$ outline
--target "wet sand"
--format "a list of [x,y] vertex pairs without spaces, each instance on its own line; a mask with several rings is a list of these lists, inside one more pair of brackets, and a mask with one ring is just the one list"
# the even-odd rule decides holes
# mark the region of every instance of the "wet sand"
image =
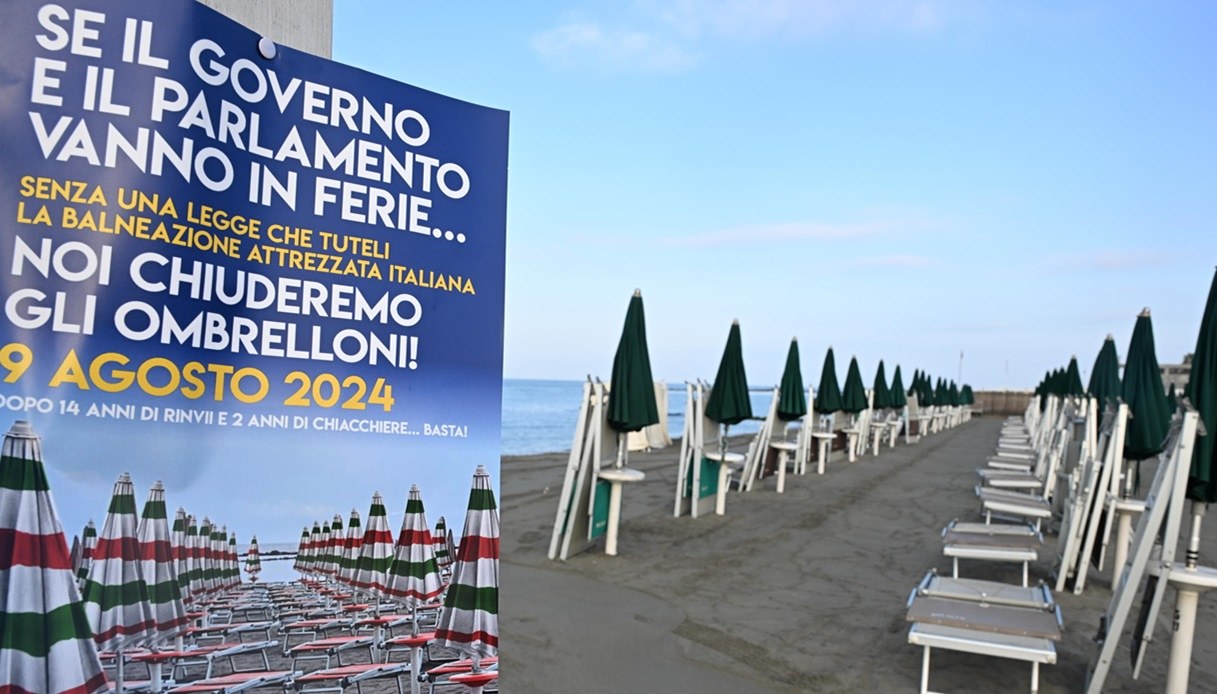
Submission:
[[[644,471],[648,479],[625,489],[618,557],[604,556],[602,541],[564,563],[546,559],[568,455],[564,454],[503,458],[501,477],[502,554],[500,608],[504,692],[582,691],[815,692],[918,691],[922,650],[907,643],[906,599],[928,568],[950,575],[950,561],[942,556],[940,531],[951,518],[978,519],[975,469],[996,444],[1001,418],[980,418],[959,427],[849,463],[831,463],[824,476],[787,477],[785,494],[777,495],[772,477],[747,494],[730,493],[726,516],[672,517],[679,447],[631,455],[631,466]],[[1088,665],[1098,650],[1092,638],[1111,598],[1109,569],[1092,576],[1083,595],[1058,594],[1065,626],[1056,664],[1041,668],[1040,692],[1074,692],[1083,689]],[[1030,667],[1027,663],[935,649],[930,684],[939,691],[1028,691]],[[1174,593],[1169,591],[1140,681],[1132,679],[1125,636],[1107,679],[1106,692],[1161,691],[1165,684]],[[1190,690],[1217,691],[1217,599],[1201,598]],[[964,562],[960,575],[1018,583],[1018,565]],[[1050,583],[1057,541],[1051,534],[1030,573]],[[1209,520],[1201,563],[1217,564],[1217,527]]]

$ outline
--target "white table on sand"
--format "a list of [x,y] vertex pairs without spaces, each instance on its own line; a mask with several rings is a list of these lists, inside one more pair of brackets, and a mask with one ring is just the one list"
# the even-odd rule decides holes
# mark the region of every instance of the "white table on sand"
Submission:
[[610,483],[610,489],[609,512],[607,521],[605,551],[606,555],[617,556],[618,526],[619,528],[622,484],[638,482],[645,480],[645,475],[642,471],[630,468],[613,468],[601,469],[598,474],[599,478]]
[[728,479],[731,472],[742,470],[745,462],[745,456],[738,453],[718,451],[704,451],[703,457],[718,464],[718,477],[716,495],[716,504],[715,511],[717,515],[724,515]]
[[786,473],[786,468],[790,453],[798,451],[798,443],[790,441],[781,440],[779,441],[771,441],[768,446],[778,452],[777,470],[778,476],[776,488],[777,493],[783,493]]
[[817,474],[824,475],[827,457],[830,451],[831,443],[835,437],[835,433],[830,431],[819,431],[811,433],[818,445]]

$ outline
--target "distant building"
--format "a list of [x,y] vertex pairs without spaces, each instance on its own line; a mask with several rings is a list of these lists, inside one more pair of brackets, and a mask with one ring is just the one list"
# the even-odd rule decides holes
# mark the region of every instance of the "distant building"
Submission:
[[205,4],[278,43],[328,59],[332,57],[333,0],[199,0]]
[[1187,385],[1189,378],[1192,359],[1192,354],[1189,353],[1184,356],[1181,364],[1160,364],[1160,368],[1163,384],[1168,393],[1173,387],[1177,392],[1181,392]]

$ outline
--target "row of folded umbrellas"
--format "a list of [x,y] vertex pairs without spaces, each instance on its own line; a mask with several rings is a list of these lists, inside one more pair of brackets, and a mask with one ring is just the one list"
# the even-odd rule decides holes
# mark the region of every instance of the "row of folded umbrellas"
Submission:
[[[358,510],[352,508],[345,530],[341,515],[335,514],[330,524],[314,521],[311,532],[307,526],[303,530],[292,569],[306,576],[321,580],[330,579],[357,589],[357,576],[366,538],[368,549],[364,561],[366,570],[374,565],[377,552],[373,544],[384,535],[377,521],[370,522],[366,529],[362,527]],[[424,537],[426,519],[420,492],[416,486],[411,489],[403,524],[392,552],[392,561],[402,565],[398,567],[398,575],[413,569],[404,563],[412,561],[411,553],[417,558],[418,568],[428,574],[447,572],[456,554],[454,538],[442,515],[433,529]],[[378,492],[373,496],[370,518],[374,517],[377,508],[383,509],[383,499]],[[416,538],[431,547],[429,559],[422,548],[414,548],[411,540]],[[361,582],[372,583],[370,575]],[[392,562],[389,573],[394,575]]]
[[[197,528],[182,510],[169,530],[162,484],[153,484],[141,517],[137,518],[134,485],[126,473],[118,479],[100,535],[87,529],[75,557],[68,547],[42,462],[41,439],[27,422],[17,421],[4,438],[0,465],[0,691],[97,693],[110,690],[99,659],[99,651],[118,651],[140,645],[152,646],[182,634],[187,626],[187,604],[197,608],[240,583],[235,537],[205,519]],[[475,473],[460,551],[454,563],[437,634],[438,642],[478,657],[497,653],[498,516],[488,473],[480,465]],[[394,545],[378,494],[374,498],[352,586],[377,596],[424,603],[443,592],[435,551],[417,490],[412,488],[402,535]],[[251,541],[247,569],[255,577],[260,563],[256,540]],[[325,562],[315,561],[312,571],[326,574]]]
[[[1168,436],[1172,417],[1180,406],[1175,389],[1164,386],[1160,365],[1157,359],[1151,313],[1147,307],[1137,316],[1127,351],[1122,375],[1114,337],[1107,335],[1095,359],[1087,384],[1084,388],[1076,356],[1071,358],[1067,366],[1048,371],[1035,389],[1042,411],[1050,397],[1094,397],[1101,408],[1117,399],[1128,406],[1130,416],[1125,437],[1124,458],[1130,461],[1141,461],[1157,456],[1163,449]],[[1217,431],[1217,274],[1215,274],[1206,303],[1191,360],[1187,384],[1179,395],[1198,412],[1204,431]],[[1217,501],[1217,436],[1202,435],[1197,437],[1189,470],[1188,499],[1206,503]]]
[[[960,406],[973,404],[974,398],[971,387],[940,378],[935,381],[924,371],[916,371],[906,392],[899,366],[895,368],[891,381],[887,379],[884,363],[880,360],[873,383],[872,398],[869,402],[856,357],[851,357],[844,385],[839,386],[833,349],[828,347],[813,405],[816,412],[827,415],[840,411],[853,414],[869,409],[897,409],[906,406],[906,396],[915,395],[920,406]],[[636,431],[659,422],[658,409],[655,401],[641,292],[635,291],[628,307],[624,326],[613,361],[608,404],[608,422],[618,432]],[[753,417],[743,356],[739,320],[732,324],[705,410],[706,416],[714,422],[730,426]],[[808,410],[804,390],[797,339],[792,338],[779,388],[777,416],[786,422],[806,416]]]

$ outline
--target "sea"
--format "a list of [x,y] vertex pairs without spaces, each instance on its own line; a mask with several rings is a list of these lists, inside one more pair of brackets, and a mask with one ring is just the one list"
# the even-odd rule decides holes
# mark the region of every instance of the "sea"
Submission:
[[[559,380],[505,379],[503,388],[501,453],[505,456],[524,455],[569,451],[572,447],[575,428],[579,413],[583,382]],[[666,406],[669,432],[674,439],[683,433],[686,392],[685,383],[669,383]],[[772,399],[772,387],[761,388],[753,387],[750,391],[754,419],[732,426],[731,434],[756,433]]]
[[[505,379],[503,387],[502,427],[502,454],[506,456],[561,452],[571,450],[582,391],[582,381],[516,379]],[[260,582],[294,581],[299,576],[292,568],[297,543],[261,543],[262,556]],[[686,396],[684,383],[670,383],[666,406],[670,436],[677,439],[683,432]],[[762,388],[749,389],[755,418],[732,426],[731,435],[756,433],[759,429],[764,415],[768,410],[772,396],[772,387]],[[243,580],[249,580],[244,571],[244,554],[248,547],[242,543],[240,547]],[[270,553],[276,551],[283,553],[277,558]]]

